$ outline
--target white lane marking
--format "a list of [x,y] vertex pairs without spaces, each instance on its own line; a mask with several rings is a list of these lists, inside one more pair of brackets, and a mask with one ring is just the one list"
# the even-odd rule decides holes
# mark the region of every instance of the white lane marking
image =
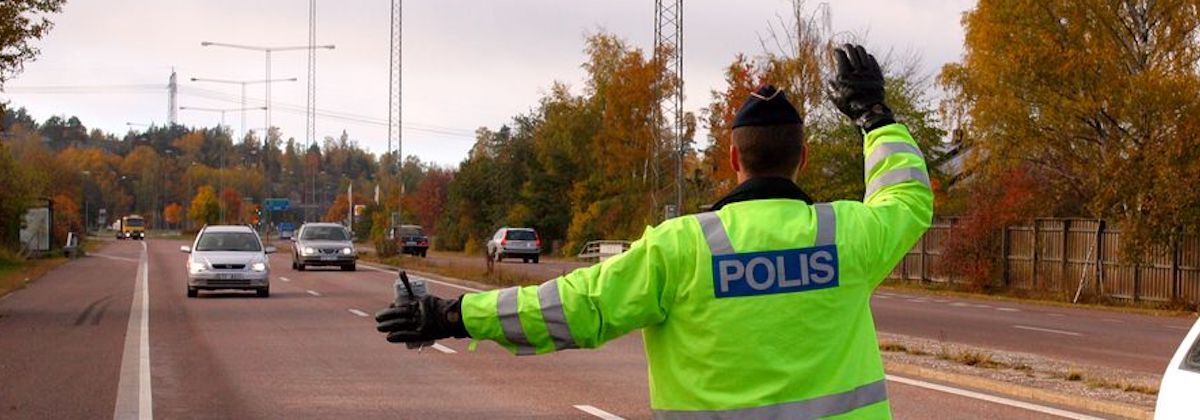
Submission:
[[973,304],[975,305],[970,305],[975,308],[979,308],[984,309],[991,308],[991,306],[989,305],[977,304]]
[[284,282],[290,282],[291,280],[289,278],[285,277],[279,277],[280,280]]
[[306,292],[310,295],[317,297],[323,296],[320,293],[312,290],[307,290]]
[[1075,332],[1059,330],[1043,328],[1028,326],[1019,325],[1015,325],[1012,327],[1019,329],[1035,331],[1074,336],[1082,336],[1083,334]]
[[149,301],[147,244],[142,242],[142,249],[139,259],[139,268],[134,290],[121,365],[116,402],[113,417],[117,419],[152,419],[152,393],[150,369],[148,311]]
[[357,316],[362,317],[366,317],[370,316],[367,313],[357,309],[348,309],[349,312]]
[[1020,312],[1020,309],[1015,308],[1001,307],[994,308],[999,311],[1010,312]]
[[86,255],[113,260],[137,263],[141,262],[137,259],[117,256],[105,254],[95,253],[89,253]]
[[971,305],[970,304],[959,302],[955,302],[950,304],[951,306],[960,307],[968,307]]
[[873,297],[879,299],[891,299],[891,297],[890,296],[882,295],[877,295]]
[[1171,326],[1167,326],[1167,328],[1178,330],[1186,331],[1190,331],[1190,328],[1188,327]]
[[[433,279],[422,276],[414,276],[415,277],[419,277],[428,282],[469,291],[474,292],[481,292],[485,290],[460,285]],[[397,271],[393,269],[392,270],[379,268],[374,266],[362,263],[359,263],[360,266],[369,270],[395,275]]]
[[985,401],[1052,415],[1079,420],[1099,420],[1099,418],[1083,414],[1050,407],[972,391],[942,385],[888,374],[886,376],[887,380],[904,384]]
[[457,353],[456,351],[450,348],[439,343],[434,343],[431,347],[436,350],[437,350],[446,354],[453,354]]
[[574,405],[573,407],[579,410],[592,415],[599,418],[607,420],[624,420],[623,418],[614,414],[605,411],[590,405]]
[[934,302],[941,304],[948,303],[951,301],[944,299],[935,299]]
[[1063,317],[1066,315],[1059,313],[1048,313],[1045,315],[1056,317]]

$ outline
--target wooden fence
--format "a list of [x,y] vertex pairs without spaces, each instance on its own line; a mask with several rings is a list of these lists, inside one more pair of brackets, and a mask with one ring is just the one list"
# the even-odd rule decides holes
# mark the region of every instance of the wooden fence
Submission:
[[[1003,262],[998,282],[1010,288],[1063,293],[1073,297],[1076,293],[1118,299],[1158,301],[1177,301],[1200,306],[1200,237],[1188,237],[1168,248],[1152,252],[1139,264],[1123,261],[1121,250],[1122,239],[1119,230],[1102,221],[1091,219],[1037,219],[1028,224],[1008,227],[1000,240],[999,255]],[[967,280],[944,275],[944,245],[956,232],[961,221],[955,218],[939,218],[893,271],[891,278],[924,282],[963,282]]]

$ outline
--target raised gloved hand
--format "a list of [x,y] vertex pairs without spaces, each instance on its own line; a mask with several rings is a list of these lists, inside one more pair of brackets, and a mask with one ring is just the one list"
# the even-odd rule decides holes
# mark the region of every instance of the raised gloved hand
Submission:
[[450,337],[461,338],[468,337],[461,315],[460,299],[444,299],[431,295],[426,295],[411,303],[399,305],[394,304],[377,312],[374,319],[378,322],[377,328],[379,332],[387,334],[387,341],[395,343],[415,343],[431,341]]
[[831,99],[837,108],[861,128],[867,131],[894,122],[894,116],[884,102],[884,80],[882,72],[875,58],[859,45],[846,44],[835,50],[834,56],[837,63],[837,73],[834,80],[829,81]]

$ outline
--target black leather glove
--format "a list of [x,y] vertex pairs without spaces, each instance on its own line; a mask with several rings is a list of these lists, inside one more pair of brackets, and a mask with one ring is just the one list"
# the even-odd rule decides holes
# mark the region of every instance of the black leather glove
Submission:
[[461,318],[460,299],[444,299],[431,295],[425,295],[415,302],[398,306],[394,304],[377,312],[375,316],[378,331],[387,334],[387,341],[395,343],[406,342],[426,342],[451,337],[460,338],[469,337]]
[[894,122],[894,117],[891,110],[885,105],[884,80],[882,72],[875,58],[859,45],[846,44],[835,50],[835,59],[837,63],[837,73],[834,80],[829,81],[831,99],[837,108],[863,130],[868,131]]

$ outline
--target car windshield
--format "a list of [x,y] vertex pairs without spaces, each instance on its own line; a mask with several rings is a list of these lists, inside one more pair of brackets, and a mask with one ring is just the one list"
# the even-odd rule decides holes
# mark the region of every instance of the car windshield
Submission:
[[1183,362],[1183,368],[1195,372],[1200,372],[1200,337],[1197,337],[1190,350],[1185,356]]
[[200,238],[195,247],[194,251],[250,251],[255,252],[262,251],[261,245],[256,237],[253,233],[243,232],[205,232]]
[[423,231],[419,228],[415,228],[408,227],[404,228],[399,229],[401,236],[423,236]]
[[511,240],[537,240],[535,231],[525,230],[509,230],[506,235],[506,239]]
[[318,240],[341,241],[347,241],[349,239],[344,228],[340,227],[326,226],[313,226],[303,229],[301,237],[302,240]]
[[142,227],[144,224],[144,220],[139,218],[134,219],[132,218],[126,220],[126,225],[132,227]]

